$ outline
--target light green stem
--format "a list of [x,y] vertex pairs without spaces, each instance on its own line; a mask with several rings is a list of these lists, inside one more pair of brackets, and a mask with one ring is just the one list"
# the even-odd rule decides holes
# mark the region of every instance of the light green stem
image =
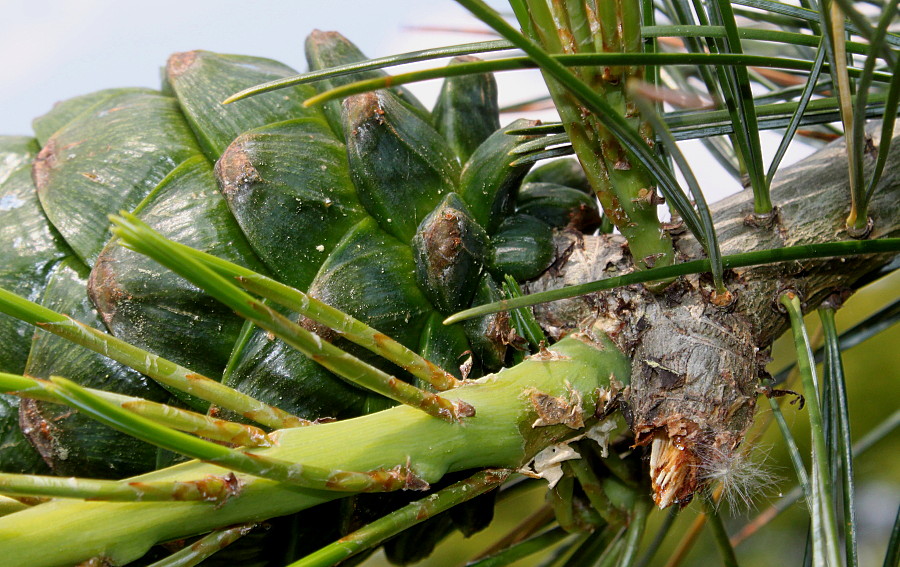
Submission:
[[[190,411],[134,397],[93,389],[86,389],[91,393],[109,402],[162,425],[210,439],[240,446],[270,446],[270,442],[263,430],[254,426],[217,419]],[[44,380],[0,372],[0,392],[55,403],[66,403],[55,392],[51,384]]]
[[[655,195],[654,184],[642,167],[632,161],[615,136],[594,116],[585,112],[584,106],[564,86],[545,70],[544,77],[573,147],[604,209],[605,213],[628,240],[635,263],[639,269],[674,264],[674,252],[670,238],[662,229],[651,197]],[[599,51],[622,52],[626,47],[622,33],[625,19],[630,22],[640,6],[628,1],[626,6],[611,2],[600,3],[601,13],[597,15],[601,32],[598,42],[575,42],[576,30],[566,29],[573,16],[576,22],[587,17],[583,7],[576,8],[574,14],[569,9],[574,6],[543,0],[531,0],[527,2],[538,41],[551,53],[573,53]],[[623,69],[619,67],[605,67],[601,75],[577,67],[574,73],[593,87],[619,115],[625,116],[634,111],[625,101]],[[629,49],[640,49],[640,34],[629,34]]]
[[859,120],[864,121],[864,116],[855,116],[851,85],[847,71],[847,55],[845,45],[846,36],[845,29],[845,17],[838,2],[831,2],[828,34],[833,52],[834,67],[831,71],[832,77],[836,84],[841,103],[840,108],[841,118],[845,134],[850,190],[850,211],[846,221],[847,228],[862,231],[866,226],[867,220],[862,165],[863,148],[858,147],[860,139],[855,135],[858,127],[855,122]]
[[[807,399],[806,408],[808,408],[812,441],[812,487],[813,498],[809,502],[812,518],[820,517],[823,540],[822,548],[829,565],[840,565],[838,547],[837,527],[832,486],[833,482],[829,474],[829,465],[830,455],[826,448],[822,413],[813,355],[803,318],[800,300],[794,293],[786,292],[780,296],[779,301],[786,309],[791,321],[791,326],[797,357],[797,365],[803,384],[803,392]],[[818,547],[814,541],[814,550]]]
[[167,244],[211,268],[224,277],[232,278],[247,291],[260,295],[332,329],[345,338],[396,364],[441,391],[459,386],[459,381],[452,375],[398,342],[355,318],[303,292],[239,265],[181,244],[169,241]]
[[835,434],[831,441],[830,446],[837,455],[833,457],[832,468],[840,462],[840,477],[841,491],[843,508],[842,513],[846,566],[851,567],[858,567],[858,528],[856,510],[854,505],[856,501],[854,475],[853,451],[851,443],[850,419],[839,336],[835,320],[836,307],[829,305],[818,310],[824,334],[826,354],[824,369],[824,375],[833,397],[833,409],[836,420]]
[[288,567],[327,567],[334,565],[368,549],[376,547],[387,539],[421,522],[470,499],[485,493],[499,486],[509,477],[510,471],[489,469],[478,473],[467,479],[454,484],[423,499],[412,503],[375,521],[327,546],[293,563]]
[[737,559],[733,548],[731,544],[722,519],[718,512],[718,507],[712,496],[708,491],[704,491],[701,496],[706,514],[707,518],[707,525],[713,533],[713,537],[719,550],[722,560],[723,565],[727,567],[738,567]]
[[59,377],[52,377],[53,386],[57,387],[56,392],[66,403],[92,418],[143,441],[154,444],[162,448],[237,471],[284,483],[313,489],[358,492],[390,491],[408,487],[428,488],[410,474],[407,467],[399,465],[390,470],[379,469],[366,472],[328,469],[299,462],[293,462],[238,449],[233,449],[179,432],[159,425],[108,402],[70,381]]
[[547,530],[538,535],[512,545],[494,555],[469,563],[467,567],[503,567],[511,564],[520,559],[545,551],[571,535],[558,526]]
[[[569,400],[572,391],[580,392],[585,416],[594,414],[597,388],[607,388],[610,376],[627,383],[631,364],[607,338],[595,346],[570,337],[554,345],[547,354],[538,355],[514,367],[447,392],[448,399],[464,397],[478,412],[460,427],[403,405],[354,419],[301,428],[286,429],[270,434],[277,446],[252,451],[261,456],[330,469],[371,470],[409,464],[417,476],[428,482],[438,481],[446,472],[487,467],[519,469],[539,450],[578,433],[564,425],[532,428],[537,416],[528,391],[538,391]],[[288,514],[346,495],[336,492],[306,489],[248,475],[237,475],[243,490],[220,507],[204,502],[120,503],[53,501],[0,518],[0,557],[12,564],[36,567],[72,564],[101,555],[120,565],[141,557],[154,543],[203,533],[220,527]],[[223,468],[194,461],[131,479],[148,482],[190,480],[223,473]]]
[[295,349],[347,381],[445,420],[455,422],[471,415],[471,408],[463,400],[453,403],[442,397],[404,382],[342,350],[282,315],[272,308],[251,296],[210,268],[187,254],[134,216],[123,212],[121,217],[110,217],[115,227],[111,230],[129,247],[151,258],[187,279],[252,323],[271,332]]
[[425,381],[439,391],[445,391],[456,387],[461,383],[454,376],[393,339],[358,320],[298,290],[259,274],[253,274],[237,278],[237,282],[248,291],[258,294],[322,324],[327,326],[345,338],[396,364],[413,375]]
[[39,305],[0,288],[0,311],[78,344],[130,367],[166,386],[192,395],[238,413],[258,423],[276,428],[301,426],[309,423],[282,410],[266,404],[177,364]]
[[198,541],[159,561],[155,562],[147,567],[192,567],[199,564],[204,560],[232,543],[252,530],[256,524],[247,524],[214,531]]
[[0,516],[2,516],[23,510],[28,508],[29,506],[17,500],[0,495]]
[[135,482],[93,479],[64,478],[62,477],[0,473],[0,493],[28,496],[43,496],[117,502],[188,501],[222,502],[239,492],[239,486],[232,476],[208,476],[199,480],[170,482]]
[[[591,282],[535,293],[520,297],[512,298],[463,310],[445,319],[443,324],[450,325],[478,316],[584,295],[590,293],[653,280],[671,278],[683,275],[708,272],[710,268],[710,259],[687,261],[676,265],[629,273],[622,276],[611,277]],[[724,269],[729,269],[778,263],[803,259],[842,257],[863,254],[900,251],[900,238],[884,238],[875,240],[830,242],[818,244],[796,246],[723,256],[722,265]]]
[[629,525],[626,532],[625,539],[625,548],[621,559],[618,564],[621,567],[630,567],[635,563],[641,540],[645,531],[651,505],[649,499],[645,498],[637,498],[635,500]]

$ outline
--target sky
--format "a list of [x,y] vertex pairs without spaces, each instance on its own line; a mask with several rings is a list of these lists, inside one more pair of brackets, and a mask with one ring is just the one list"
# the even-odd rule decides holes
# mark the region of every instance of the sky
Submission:
[[[484,26],[452,0],[381,0],[373,3],[360,0],[243,0],[157,0],[150,2],[99,0],[0,0],[6,26],[0,38],[0,54],[4,62],[0,83],[0,134],[30,135],[32,119],[47,112],[56,101],[110,87],[159,87],[161,69],[171,53],[199,49],[274,58],[302,72],[306,67],[302,45],[307,34],[314,29],[340,31],[372,58],[418,49],[491,39]],[[538,73],[518,71],[497,75],[502,100],[508,103],[529,100],[542,91]],[[710,202],[739,189],[738,184],[706,155],[695,169]],[[438,93],[439,81],[412,85],[412,89],[429,107]],[[689,142],[685,151],[691,156],[697,156],[699,142]],[[529,118],[554,119],[553,115],[529,113]],[[501,8],[507,5],[503,0],[489,0],[490,5]],[[778,140],[764,146],[777,147]]]
[[[303,54],[303,40],[312,29],[339,30],[372,58],[408,50],[489,39],[485,36],[435,31],[435,27],[485,29],[452,0],[382,0],[370,3],[359,0],[310,1],[158,0],[147,2],[100,0],[62,1],[0,0],[6,26],[0,38],[0,53],[4,61],[0,82],[0,134],[30,134],[31,119],[48,111],[59,100],[105,88],[129,86],[159,87],[160,69],[171,53],[199,49],[276,58],[302,72],[306,66]],[[428,30],[409,29],[413,25],[428,26]],[[424,92],[436,92],[436,85]]]

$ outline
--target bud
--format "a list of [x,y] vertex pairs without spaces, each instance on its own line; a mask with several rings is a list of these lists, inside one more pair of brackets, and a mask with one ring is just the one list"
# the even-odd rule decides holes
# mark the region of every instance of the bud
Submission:
[[416,275],[420,285],[434,305],[443,313],[449,314],[469,306],[481,273],[487,247],[487,235],[469,214],[465,205],[455,193],[451,193],[420,225],[412,243],[416,262]]

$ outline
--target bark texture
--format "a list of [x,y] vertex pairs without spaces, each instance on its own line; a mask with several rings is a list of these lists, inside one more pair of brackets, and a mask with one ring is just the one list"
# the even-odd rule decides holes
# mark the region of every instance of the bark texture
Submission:
[[[845,295],[862,278],[892,260],[892,254],[793,262],[726,272],[726,285],[736,300],[725,309],[711,303],[712,283],[708,275],[682,277],[658,295],[636,285],[537,306],[534,312],[547,331],[556,338],[579,328],[601,327],[632,357],[632,382],[625,396],[636,445],[652,444],[651,479],[658,505],[689,501],[691,495],[704,481],[705,471],[716,467],[716,462],[730,460],[752,422],[758,390],[758,376],[764,371],[769,345],[788,328],[788,318],[774,307],[779,293],[787,288],[798,292],[810,310],[834,293]],[[850,238],[843,228],[850,203],[845,146],[841,140],[780,173],[773,182],[772,197],[778,213],[767,227],[752,222],[752,192],[747,190],[712,205],[712,209],[723,255]],[[613,235],[587,236],[564,232],[557,235],[557,263],[539,279],[528,286],[529,294],[623,274],[633,269],[623,238]],[[874,225],[870,238],[894,237],[900,232],[900,137],[895,133],[891,155],[869,209]],[[681,260],[704,258],[701,246],[691,236],[674,237]],[[870,132],[877,144],[881,132]],[[874,155],[867,160],[871,169]]]

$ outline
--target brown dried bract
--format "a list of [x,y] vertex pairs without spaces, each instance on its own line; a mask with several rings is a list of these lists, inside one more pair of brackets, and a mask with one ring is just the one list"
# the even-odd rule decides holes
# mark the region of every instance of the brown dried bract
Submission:
[[529,399],[539,418],[533,423],[531,427],[539,427],[552,425],[563,424],[572,429],[581,429],[584,425],[581,394],[576,390],[570,391],[568,400],[535,390],[529,390]]
[[690,502],[693,494],[697,489],[700,483],[698,477],[699,461],[693,452],[677,441],[677,436],[673,438],[663,431],[658,431],[652,438],[651,444],[650,467],[650,475],[654,501],[659,508],[665,508],[672,504],[679,504],[683,506]]
[[190,51],[188,52],[184,52],[176,53],[170,56],[167,62],[166,70],[168,77],[177,78],[193,66],[198,59],[199,51]]
[[262,181],[262,179],[245,147],[245,143],[251,142],[240,137],[229,145],[215,165],[215,170],[223,196],[230,202],[240,199],[249,192],[252,186]]

